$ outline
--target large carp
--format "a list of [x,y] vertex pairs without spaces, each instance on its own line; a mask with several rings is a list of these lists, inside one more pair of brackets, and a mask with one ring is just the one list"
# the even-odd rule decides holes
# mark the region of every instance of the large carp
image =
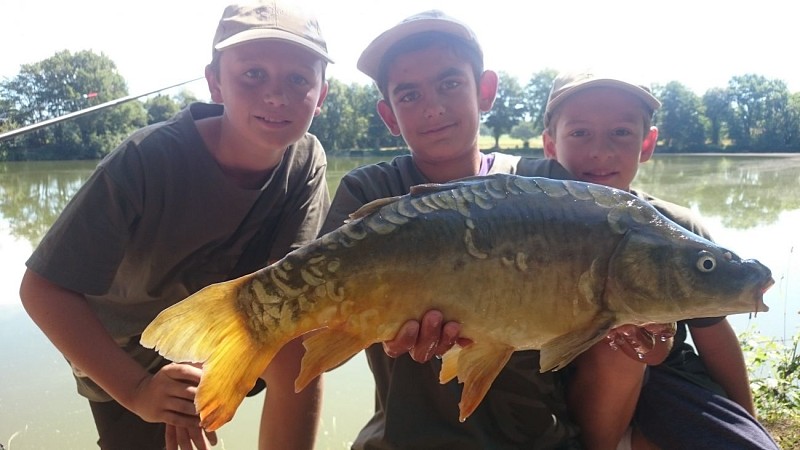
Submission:
[[514,350],[541,349],[541,372],[561,368],[606,335],[611,328],[623,324],[667,323],[683,319],[764,311],[763,294],[773,283],[770,270],[755,260],[742,260],[737,255],[674,224],[647,203],[624,191],[587,183],[495,174],[442,185],[424,185],[413,188],[409,195],[372,202],[354,214],[348,224],[292,252],[273,265],[237,279],[208,286],[163,312],[145,329],[141,342],[171,360],[203,362],[203,374],[195,399],[203,426],[212,431],[229,420],[249,389],[284,344],[312,330],[319,330],[304,341],[306,351],[295,387],[300,391],[310,380],[374,343],[392,339],[403,323],[434,307],[462,325],[461,335],[473,343],[447,352],[440,378],[443,383],[457,376],[464,387],[459,405],[461,421],[473,412]]

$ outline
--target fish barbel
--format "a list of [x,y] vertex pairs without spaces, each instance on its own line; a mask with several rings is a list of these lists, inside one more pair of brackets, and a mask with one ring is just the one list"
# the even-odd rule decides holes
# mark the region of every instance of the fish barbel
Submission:
[[242,399],[282,346],[309,331],[318,330],[304,340],[306,351],[296,383],[298,391],[321,373],[335,367],[371,344],[393,339],[402,324],[432,308],[462,324],[461,336],[473,342],[445,353],[440,378],[442,384],[456,377],[463,385],[459,419],[465,420],[475,409],[514,350],[540,349],[540,371],[560,369],[621,324],[668,323],[685,319],[764,311],[763,294],[774,282],[770,270],[755,260],[745,260],[670,221],[646,202],[624,191],[588,183],[500,174],[439,185],[416,185],[407,196],[374,201],[353,214],[347,224],[292,252],[270,266],[237,279],[208,286],[160,313],[142,334],[141,343],[173,361],[203,362],[203,373],[195,399],[203,426],[212,431],[231,419]]

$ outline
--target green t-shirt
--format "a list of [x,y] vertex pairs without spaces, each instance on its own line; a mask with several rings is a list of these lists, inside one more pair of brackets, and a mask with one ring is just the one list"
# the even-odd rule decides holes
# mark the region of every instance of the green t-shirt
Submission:
[[[156,353],[139,345],[138,336],[159,312],[205,286],[254,271],[316,237],[329,206],[329,195],[325,178],[326,158],[320,142],[309,133],[286,150],[282,160],[262,187],[257,189],[242,189],[226,177],[205,145],[195,125],[195,120],[222,115],[222,105],[195,103],[171,120],[140,129],[105,158],[66,207],[27,262],[29,268],[61,287],[84,294],[91,308],[117,343],[149,370],[165,363]],[[105,401],[111,397],[75,369],[80,393],[92,400]]]
[[[397,358],[388,357],[379,343],[366,349],[367,359],[374,376],[376,386],[374,415],[355,440],[353,449],[501,449],[578,448],[577,427],[568,419],[559,372],[539,373],[539,351],[515,351],[474,413],[464,423],[458,422],[458,404],[461,394],[461,385],[454,380],[444,385],[439,384],[440,361],[435,359],[425,364],[416,363],[407,354]],[[332,203],[323,231],[330,231],[341,225],[348,215],[372,200],[406,194],[411,186],[429,182],[417,169],[408,154],[392,160],[355,169],[343,177]],[[564,179],[570,176],[560,165],[550,160],[523,158],[496,153],[489,173],[514,173],[527,176],[541,176]]]

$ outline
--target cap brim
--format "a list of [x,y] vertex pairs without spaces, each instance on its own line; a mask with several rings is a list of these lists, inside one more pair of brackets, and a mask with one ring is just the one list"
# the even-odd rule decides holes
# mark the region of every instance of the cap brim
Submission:
[[632,94],[643,101],[653,112],[661,107],[661,102],[645,89],[639,86],[630,83],[615,79],[605,78],[600,78],[582,82],[575,86],[566,86],[563,88],[564,92],[556,97],[547,104],[547,111],[553,111],[567,99],[576,94],[590,88],[604,87],[613,88],[625,91]]
[[268,28],[257,28],[243,31],[232,36],[218,43],[214,47],[215,50],[220,51],[239,44],[256,40],[282,40],[296,44],[310,50],[329,63],[334,62],[327,53],[326,49],[311,41],[291,33],[280,30]]
[[373,40],[362,53],[357,62],[357,68],[374,80],[377,80],[379,68],[383,57],[392,46],[401,40],[412,35],[424,32],[435,31],[453,35],[473,44],[480,50],[475,37],[466,26],[451,20],[444,20],[440,18],[421,18],[401,23],[383,33]]

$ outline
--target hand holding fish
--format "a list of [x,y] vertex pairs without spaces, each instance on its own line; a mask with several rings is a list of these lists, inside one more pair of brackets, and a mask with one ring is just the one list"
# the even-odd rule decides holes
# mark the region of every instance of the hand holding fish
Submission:
[[663,362],[672,346],[672,340],[676,331],[676,322],[666,324],[649,324],[641,326],[631,325],[622,325],[611,330],[606,337],[608,345],[615,350],[620,350],[629,357],[637,361],[651,365],[657,365]]
[[191,450],[193,445],[199,450],[209,450],[209,445],[215,445],[217,440],[215,432],[205,433],[200,426],[200,420],[194,404],[194,399],[202,372],[201,367],[188,364],[177,364],[173,363],[165,366],[152,376],[142,380],[134,397],[135,402],[131,410],[148,422],[163,422],[167,424],[166,442],[168,450],[187,449]]
[[402,326],[393,340],[382,342],[386,355],[395,358],[408,352],[415,361],[422,363],[429,361],[434,356],[440,357],[449,350],[457,343],[463,347],[472,342],[465,338],[460,338],[461,324],[454,321],[444,322],[443,314],[437,310],[430,310],[425,313],[421,321],[409,320]]

